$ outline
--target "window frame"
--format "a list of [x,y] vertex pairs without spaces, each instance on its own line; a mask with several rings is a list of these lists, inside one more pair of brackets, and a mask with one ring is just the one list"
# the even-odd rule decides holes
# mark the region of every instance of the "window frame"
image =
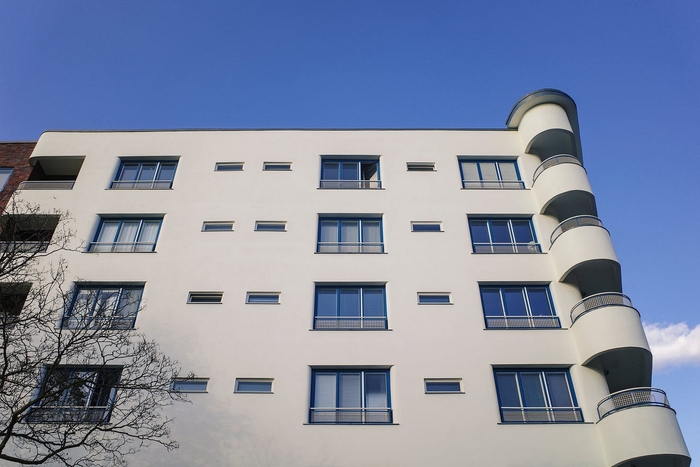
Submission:
[[[387,303],[386,288],[385,284],[379,285],[349,284],[328,284],[318,283],[315,288],[314,297],[314,313],[313,330],[350,331],[370,331],[374,330],[381,331],[388,330]],[[365,290],[374,292],[381,291],[382,297],[382,316],[365,315]],[[319,315],[319,291],[335,291],[336,297],[335,315]],[[342,297],[342,292],[357,290],[358,304],[358,315],[341,315]]]
[[[561,329],[561,323],[556,311],[550,289],[548,284],[480,284],[479,289],[486,329],[557,329]],[[525,315],[508,314],[509,301],[506,297],[506,292],[520,289]],[[487,315],[486,304],[484,297],[484,291],[494,291],[498,290],[501,307],[502,315]],[[544,291],[550,315],[533,314],[533,307],[530,295],[538,290]]]
[[222,304],[224,292],[214,291],[190,291],[188,293],[187,304],[203,304],[207,305],[214,304]]
[[[64,329],[82,329],[84,323],[86,328],[93,329],[109,329],[130,330],[135,328],[135,322],[138,316],[143,298],[144,284],[108,283],[104,282],[96,283],[84,282],[75,284],[73,290],[69,307],[65,310],[61,320],[60,327]],[[113,308],[108,317],[99,319],[95,318],[95,311],[104,298],[102,297],[111,290],[117,290],[117,297],[114,301]],[[87,291],[91,302],[88,313],[89,317],[77,322],[73,319],[76,305],[80,299],[82,291]],[[121,307],[123,299],[136,301],[126,302],[125,306],[135,305],[133,314],[123,316],[119,314],[125,307]],[[137,293],[137,297],[131,298],[126,295],[132,293]],[[117,324],[122,321],[124,325],[115,325],[115,316]],[[106,321],[106,326],[100,325]]]
[[10,167],[0,167],[0,191],[4,190],[4,189],[9,181],[14,171],[14,168]]
[[406,162],[407,171],[412,172],[433,172],[437,171],[435,162]]
[[[443,232],[442,223],[441,221],[411,221],[411,232],[424,233],[428,233]],[[432,228],[424,228],[418,226],[426,226],[424,227],[432,226],[436,226],[438,229]],[[416,227],[420,227],[417,230]]]
[[[203,221],[201,231],[210,233],[213,232],[230,232],[234,231],[234,221]],[[219,227],[231,227],[229,228],[207,228],[212,226]]]
[[292,162],[263,162],[263,171],[279,172],[290,171],[292,170]]
[[[259,232],[287,232],[287,221],[255,221],[254,231]],[[279,226],[280,228],[276,228]]]
[[[555,367],[551,368],[505,367],[503,368],[494,368],[494,378],[501,421],[504,424],[579,423],[584,423],[583,413],[577,401],[573,384],[568,368]],[[553,396],[550,390],[551,383],[546,375],[565,375],[567,393],[571,406],[552,406],[552,400]],[[506,396],[503,381],[499,381],[499,375],[504,375],[515,374],[516,393],[509,396],[517,395],[519,406],[504,406],[503,400]],[[542,398],[542,405],[531,405],[524,399],[538,396],[537,394],[527,390],[521,379],[524,374],[531,375],[538,375],[540,394]]]
[[244,171],[244,162],[215,162],[214,172],[229,172]]
[[[316,253],[323,254],[381,254],[385,253],[383,232],[383,216],[373,217],[360,216],[354,217],[319,216],[317,236],[317,244]],[[364,242],[364,222],[379,222],[379,242]],[[342,242],[343,235],[342,222],[357,222],[357,234],[358,242]],[[337,238],[338,242],[321,242],[324,222],[336,222]]]
[[[462,189],[526,189],[521,176],[517,161],[517,158],[511,159],[468,158],[466,157],[459,157],[458,159],[462,184]],[[465,179],[464,168],[463,163],[472,163],[476,164],[476,169],[479,179],[477,180],[469,180]],[[516,175],[516,180],[503,180],[503,170],[500,164],[512,164]],[[496,180],[484,180],[484,171],[481,164],[494,164]]]
[[[532,221],[532,217],[487,217],[480,216],[476,217],[468,217],[469,230],[474,254],[525,254],[542,253],[541,245],[538,243],[535,229]],[[493,242],[494,235],[493,222],[503,222],[507,222],[507,226],[510,242]],[[532,240],[526,243],[522,242],[516,242],[516,235],[513,222],[522,222],[527,221],[530,235]],[[489,243],[483,242],[475,242],[474,224],[480,222],[485,222],[489,239]]]
[[[453,305],[452,297],[450,292],[417,292],[417,304],[422,306],[429,305],[437,305],[441,306],[446,305]],[[429,297],[446,297],[448,301],[435,301],[433,302],[422,300],[424,298],[428,298]]]
[[[309,424],[343,424],[358,425],[393,424],[393,411],[391,405],[391,392],[390,369],[384,368],[350,368],[312,368],[311,377],[311,385],[309,409]],[[359,374],[359,407],[343,407],[340,396],[341,375],[348,375]],[[335,375],[334,407],[316,407],[315,402],[318,389],[317,375]],[[368,407],[366,375],[384,375],[384,394],[386,402],[386,407]]]
[[[208,386],[209,378],[198,378],[194,377],[192,378],[174,378],[171,382],[170,391],[180,393],[208,393]],[[203,389],[199,389],[191,387],[187,388],[188,385],[194,386],[199,384],[199,385],[203,385]],[[180,388],[176,387],[181,384]]]
[[[132,189],[141,190],[171,190],[177,170],[179,160],[170,158],[134,159],[126,157],[127,158],[120,158],[120,165],[109,188],[113,190],[128,190]],[[155,164],[155,168],[152,180],[141,180],[140,177],[146,164]],[[135,180],[123,180],[126,166],[132,166],[137,165],[136,174]],[[169,179],[158,180],[164,165],[173,166],[171,178]]]
[[[424,388],[425,394],[463,394],[465,393],[462,386],[462,378],[424,378]],[[428,387],[432,384],[444,384],[457,383],[457,390],[432,390]]]
[[[379,156],[334,156],[330,155],[321,157],[321,171],[319,189],[382,189],[380,161]],[[349,166],[356,163],[355,170],[358,178],[343,179],[343,174],[347,169],[345,165]],[[363,165],[376,165],[376,179],[368,178],[364,178],[364,173],[368,167],[363,168]],[[338,164],[337,171],[337,178],[323,178],[327,175],[327,164]]]
[[[281,292],[262,292],[248,291],[246,294],[246,304],[261,305],[277,305],[281,304]],[[270,300],[259,300],[256,298],[251,300],[252,297],[267,297],[274,298],[276,301]]]
[[[273,386],[274,378],[236,378],[235,383],[234,389],[234,393],[239,394],[274,394]],[[249,390],[241,389],[241,382],[245,387],[245,384],[250,383],[252,384],[269,383],[269,390]]]
[[[155,248],[163,225],[163,217],[153,217],[149,216],[141,217],[135,217],[131,216],[123,217],[101,216],[93,241],[88,246],[88,252],[95,253],[150,253],[155,252]],[[133,222],[139,220],[139,225],[136,233],[134,242],[116,242],[120,235],[125,222]],[[138,241],[143,233],[144,224],[150,221],[158,221],[158,227],[153,242],[143,242]],[[112,223],[118,221],[119,224],[111,242],[98,242],[106,223]],[[121,245],[131,246],[128,250],[114,250]],[[142,243],[146,245],[151,245],[150,249],[142,250],[140,244]],[[101,249],[101,245],[108,246],[109,250],[106,251]]]

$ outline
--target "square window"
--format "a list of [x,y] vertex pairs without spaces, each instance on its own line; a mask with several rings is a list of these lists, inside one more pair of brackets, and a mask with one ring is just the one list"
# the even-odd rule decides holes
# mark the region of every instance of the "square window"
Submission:
[[94,239],[88,248],[89,252],[99,253],[104,252],[135,252],[142,253],[155,251],[156,243],[162,223],[162,218],[121,218],[103,217],[101,221]]
[[249,304],[280,304],[280,292],[247,292],[246,303]]
[[435,171],[435,162],[407,162],[407,171],[423,171],[421,172],[430,171]]
[[194,304],[218,304],[222,303],[223,292],[189,292],[188,297],[187,303]]
[[411,232],[442,232],[442,226],[441,222],[419,221],[411,221]]
[[59,216],[38,214],[18,215],[5,214],[0,217],[0,247],[3,251],[23,253],[39,253],[47,251],[60,220]]
[[216,232],[229,231],[233,231],[234,227],[234,222],[220,221],[204,221],[202,227],[202,232]]
[[536,369],[526,368],[506,369],[496,368],[494,374],[501,415],[502,423],[579,423],[584,421],[581,410],[577,404],[568,369]]
[[320,188],[341,189],[377,189],[382,188],[379,167],[379,161],[378,157],[370,158],[360,158],[356,159],[346,157],[338,158],[331,156],[324,156],[322,159],[322,171],[321,175]]
[[171,391],[175,392],[194,393],[206,393],[208,384],[208,378],[179,378],[173,380],[171,384]]
[[425,379],[424,381],[426,394],[458,394],[463,393],[461,387],[461,379]]
[[31,288],[31,283],[0,283],[0,329],[3,329],[3,326],[10,326],[17,323]]
[[263,167],[263,171],[291,171],[291,163],[287,162],[264,162]]
[[469,224],[474,253],[517,253],[521,254],[536,253],[541,253],[541,247],[537,242],[531,220],[527,218],[469,218]]
[[356,218],[352,217],[344,218],[319,217],[319,234],[316,253],[384,253],[382,222],[381,217],[371,218]]
[[272,394],[272,387],[273,379],[237,378],[236,378],[236,384],[234,392],[237,393],[259,393]]
[[451,299],[450,293],[431,292],[429,293],[425,292],[421,293],[419,291],[418,296],[418,305],[448,305],[452,304]]
[[286,221],[256,221],[255,226],[255,231],[278,232],[286,232]]
[[127,285],[103,283],[98,284],[84,283],[77,284],[69,307],[64,314],[61,327],[71,329],[84,329],[88,328],[111,329],[133,329],[140,308],[144,285]]
[[389,370],[361,369],[314,369],[312,373],[312,382],[309,423],[316,424],[391,424],[393,419],[391,406]]
[[242,171],[243,169],[244,163],[240,162],[219,162],[215,164],[215,171]]
[[462,177],[464,189],[525,189],[524,183],[520,179],[519,171],[515,160],[484,160],[460,159],[460,169]]
[[560,321],[555,312],[548,286],[544,285],[480,285],[480,291],[486,327],[490,329],[516,329],[561,328]]
[[351,285],[335,286],[316,285],[316,291],[314,321],[314,329],[319,330],[383,330],[387,329],[385,286],[355,286]]
[[178,162],[175,160],[139,160],[128,158],[122,159],[120,167],[114,180],[111,185],[110,189],[171,189]]

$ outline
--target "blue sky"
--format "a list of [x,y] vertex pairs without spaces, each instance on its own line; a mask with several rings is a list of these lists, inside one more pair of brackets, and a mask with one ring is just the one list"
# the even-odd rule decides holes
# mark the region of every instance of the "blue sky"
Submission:
[[700,409],[695,391],[700,384],[700,315],[694,295],[700,285],[697,213],[700,199],[700,133],[695,122],[700,104],[700,1],[477,2],[453,1],[219,1],[49,1],[3,0],[0,4],[0,141],[37,139],[45,129],[286,128],[502,128],[512,106],[523,94],[549,86],[568,92],[578,104],[585,163],[597,198],[600,216],[611,233],[622,265],[624,289],[647,322],[658,365],[653,384],[669,392],[692,454],[700,456]]

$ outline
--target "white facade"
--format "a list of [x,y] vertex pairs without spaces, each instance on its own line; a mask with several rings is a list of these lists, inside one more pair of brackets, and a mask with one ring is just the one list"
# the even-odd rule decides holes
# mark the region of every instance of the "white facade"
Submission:
[[[208,378],[207,392],[190,394],[191,403],[173,407],[173,434],[181,448],[170,453],[153,446],[133,457],[133,465],[272,466],[531,466],[538,465],[656,467],[689,465],[690,459],[674,414],[658,392],[642,388],[651,384],[651,356],[638,313],[621,293],[620,268],[608,233],[597,221],[595,202],[582,162],[575,103],[561,91],[543,90],[524,97],[514,108],[504,130],[333,130],[48,132],[41,136],[32,157],[49,175],[84,158],[74,183],[47,189],[25,184],[20,196],[47,209],[69,210],[83,252],[69,253],[70,281],[144,284],[143,304],[134,325],[197,377]],[[317,291],[349,290],[350,301],[362,287],[385,298],[386,329],[314,329]],[[154,252],[112,252],[100,235],[106,219],[163,219]],[[124,163],[178,162],[171,189],[114,186]],[[482,295],[500,293],[503,298],[518,288],[529,298],[529,316],[518,318],[515,304],[487,328]],[[362,173],[347,183],[331,183],[341,177],[325,161],[379,163],[378,175],[360,163]],[[391,423],[314,423],[318,420],[368,421],[385,391],[370,384],[388,377],[388,407],[372,420]],[[344,253],[326,253],[316,244],[332,233],[332,219],[348,230],[339,237]],[[235,393],[236,379],[272,380],[272,393]],[[221,304],[187,303],[189,292],[223,292]],[[339,391],[358,387],[366,393],[357,407],[339,402]],[[546,288],[555,315],[541,317],[534,300]],[[246,303],[249,293],[279,293],[279,303]],[[339,411],[326,410],[314,421],[314,401],[333,399]],[[425,381],[447,381],[447,393],[427,394]],[[544,390],[544,402],[525,401],[536,379]],[[233,230],[203,231],[203,222],[233,222]],[[328,320],[329,327],[363,326],[373,320]],[[316,395],[333,376],[339,382],[333,395]],[[576,393],[569,405],[561,402],[562,381]],[[407,163],[434,162],[434,170],[407,170]],[[429,222],[441,231],[412,231],[412,223]],[[214,170],[217,163],[243,163],[242,170]],[[290,170],[262,170],[265,163],[290,163]],[[351,219],[367,222],[355,240]],[[530,218],[536,239],[529,240],[524,230]],[[601,406],[601,421],[597,404],[616,391],[624,391]],[[372,298],[368,294],[362,313],[369,317]],[[500,177],[490,175],[493,161],[499,161]],[[511,379],[521,385],[511,394],[506,386]],[[511,241],[495,241],[508,227]],[[477,241],[486,228],[492,242]],[[377,243],[376,221],[381,219],[381,237]],[[521,408],[505,402],[519,397]],[[270,228],[254,226],[275,220]],[[419,292],[428,303],[419,305]]]

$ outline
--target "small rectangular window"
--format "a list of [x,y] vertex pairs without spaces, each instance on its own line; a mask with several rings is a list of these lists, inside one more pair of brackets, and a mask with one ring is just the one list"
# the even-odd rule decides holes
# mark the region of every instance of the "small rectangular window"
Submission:
[[432,292],[430,293],[418,293],[418,304],[424,305],[447,304],[451,304],[451,297],[450,293],[444,293]]
[[441,222],[414,221],[410,223],[412,232],[442,232],[442,227]]
[[215,171],[242,171],[244,163],[240,162],[219,162],[215,164]]
[[263,167],[263,171],[291,171],[291,163],[287,162],[264,162]]
[[407,171],[435,171],[435,162],[407,162]]
[[265,393],[272,394],[272,379],[257,379],[237,378],[234,393]]
[[11,175],[13,171],[13,169],[12,168],[8,168],[2,167],[4,168],[0,168],[0,190],[4,189],[5,186]]
[[286,232],[286,221],[256,221],[255,226],[255,231]]
[[222,303],[223,292],[189,292],[188,299],[187,303],[196,304],[217,304]]
[[207,392],[208,378],[183,378],[181,379],[174,379],[171,384],[171,391],[176,392],[198,393],[202,393]]
[[247,294],[246,303],[251,304],[280,304],[280,292],[248,292]]
[[425,387],[425,394],[435,394],[462,393],[461,384],[461,379],[424,379]]
[[216,221],[204,221],[202,227],[202,231],[205,232],[231,231],[233,231],[234,226],[234,222]]

